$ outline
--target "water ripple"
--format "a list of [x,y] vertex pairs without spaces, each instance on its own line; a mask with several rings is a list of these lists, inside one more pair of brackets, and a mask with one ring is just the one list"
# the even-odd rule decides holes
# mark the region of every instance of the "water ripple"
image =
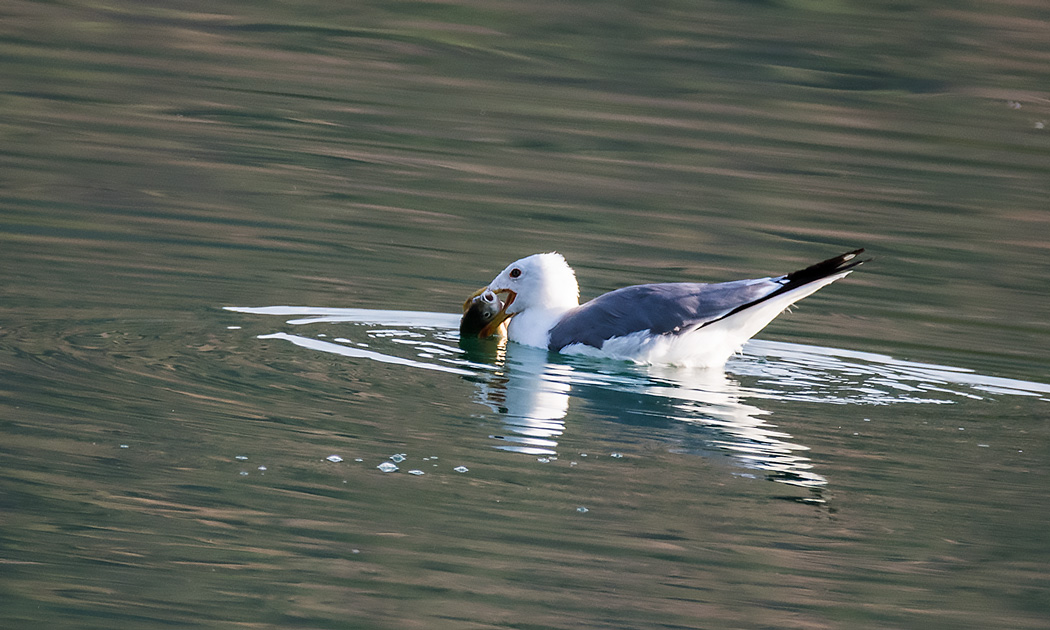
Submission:
[[[565,420],[573,400],[600,416],[626,424],[667,424],[699,428],[704,438],[684,451],[727,455],[740,466],[763,472],[769,480],[814,489],[828,484],[804,454],[810,449],[765,419],[771,413],[755,404],[759,401],[798,402],[844,405],[951,404],[964,400],[984,400],[990,395],[1047,396],[1050,385],[982,375],[967,369],[895,359],[886,355],[788,343],[753,340],[722,371],[646,366],[551,354],[534,348],[496,343],[460,348],[457,340],[458,315],[427,312],[275,306],[258,308],[226,307],[230,311],[246,314],[286,317],[285,324],[297,328],[296,334],[278,331],[256,336],[260,339],[279,339],[310,350],[359,359],[447,373],[469,379],[475,386],[474,400],[498,420],[503,430],[490,436],[499,450],[553,458],[567,429]],[[307,326],[338,323],[356,325],[332,342],[298,332]],[[365,338],[368,342],[353,342],[350,337]],[[752,383],[743,387],[736,378]]]

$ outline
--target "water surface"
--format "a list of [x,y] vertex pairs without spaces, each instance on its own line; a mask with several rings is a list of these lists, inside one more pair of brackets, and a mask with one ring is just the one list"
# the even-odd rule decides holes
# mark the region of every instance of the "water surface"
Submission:
[[[1042,628],[1050,614],[1048,374],[1050,292],[1046,280],[1050,185],[1047,6],[1025,1],[957,8],[928,3],[715,2],[470,4],[466,3],[5,3],[0,21],[0,412],[0,626],[16,628],[813,628]],[[783,273],[861,245],[876,259],[779,318],[721,372],[673,370],[556,356],[512,346],[460,349],[454,315],[463,298],[518,256],[557,249],[576,267],[585,299],[622,285],[650,281],[721,281]]]

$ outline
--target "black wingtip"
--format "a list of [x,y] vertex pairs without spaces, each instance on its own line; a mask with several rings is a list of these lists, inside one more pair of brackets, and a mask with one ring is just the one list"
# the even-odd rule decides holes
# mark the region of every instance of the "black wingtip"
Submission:
[[720,321],[760,303],[810,283],[851,269],[872,259],[858,259],[859,255],[865,252],[863,247],[834,257],[775,279],[782,287],[756,300],[740,306],[723,316],[704,323],[704,326]]
[[789,273],[785,277],[789,285],[798,286],[824,278],[828,276],[848,270],[870,260],[858,258],[865,251],[863,247],[820,262],[803,269]]

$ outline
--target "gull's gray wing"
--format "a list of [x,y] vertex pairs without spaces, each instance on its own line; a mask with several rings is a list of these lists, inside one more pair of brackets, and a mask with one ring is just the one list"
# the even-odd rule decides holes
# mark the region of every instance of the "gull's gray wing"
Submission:
[[649,331],[653,334],[675,334],[691,330],[725,317],[740,309],[763,299],[783,288],[782,279],[764,278],[715,284],[687,283],[648,284],[625,287],[602,295],[570,311],[551,329],[548,348],[557,352],[566,346],[577,343],[600,348],[606,340],[642,331]]
[[718,321],[775,297],[837,274],[841,274],[862,263],[857,256],[865,250],[857,249],[779,277],[735,281],[715,284],[685,283],[648,284],[625,287],[600,296],[568,312],[550,331],[549,350],[559,351],[566,346],[578,343],[600,349],[606,340],[644,331],[654,334],[680,334]]

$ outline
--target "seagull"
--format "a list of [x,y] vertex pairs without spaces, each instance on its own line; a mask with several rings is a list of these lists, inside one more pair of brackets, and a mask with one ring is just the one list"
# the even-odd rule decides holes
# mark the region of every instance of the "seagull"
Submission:
[[792,304],[852,272],[863,260],[857,258],[865,250],[857,249],[782,276],[714,283],[661,283],[626,286],[579,305],[579,289],[574,271],[557,252],[534,254],[511,263],[472,298],[490,290],[499,298],[500,309],[478,335],[483,338],[496,334],[507,319],[506,333],[509,341],[565,354],[579,354],[625,360],[641,364],[666,364],[707,368],[720,367],[750,339]]

